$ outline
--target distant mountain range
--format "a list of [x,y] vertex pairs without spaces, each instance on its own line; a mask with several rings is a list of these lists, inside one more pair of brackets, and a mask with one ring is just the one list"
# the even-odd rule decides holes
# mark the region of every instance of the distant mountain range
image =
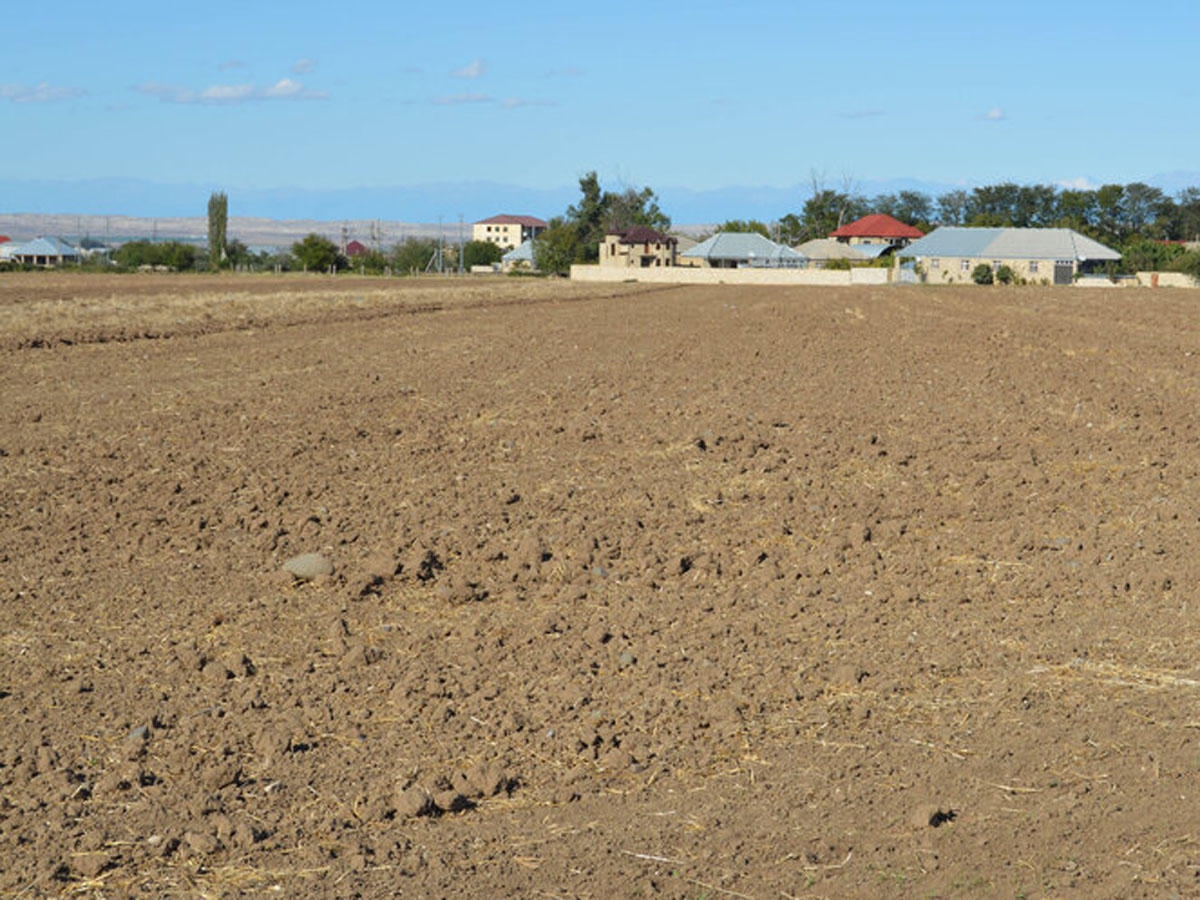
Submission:
[[[350,238],[368,243],[375,230],[384,245],[411,235],[435,235],[439,230],[455,240],[461,223],[468,237],[471,222],[499,213],[529,214],[548,219],[563,212],[580,197],[577,184],[541,190],[482,180],[451,183],[329,189],[287,188],[228,190],[231,236],[252,244],[285,244],[314,231],[338,241],[344,226]],[[137,179],[19,180],[0,178],[0,233],[19,239],[42,234],[120,238],[157,236],[202,239],[206,233],[205,212],[209,194],[220,186],[152,182]],[[660,205],[681,231],[695,231],[731,219],[773,221],[790,212],[799,212],[813,188],[809,182],[785,186],[738,186],[704,189],[651,185],[658,193]],[[951,190],[975,186],[906,179],[832,180],[824,186],[869,197],[906,190],[920,191],[934,197]],[[1185,187],[1200,186],[1200,172],[1175,171],[1140,179],[1173,195]],[[625,187],[604,183],[607,190]]]

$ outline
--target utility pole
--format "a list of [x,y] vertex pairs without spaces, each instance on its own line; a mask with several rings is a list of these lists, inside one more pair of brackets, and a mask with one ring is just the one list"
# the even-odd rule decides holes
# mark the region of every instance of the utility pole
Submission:
[[460,212],[458,227],[458,273],[460,276],[464,274],[464,256],[463,229],[463,216]]

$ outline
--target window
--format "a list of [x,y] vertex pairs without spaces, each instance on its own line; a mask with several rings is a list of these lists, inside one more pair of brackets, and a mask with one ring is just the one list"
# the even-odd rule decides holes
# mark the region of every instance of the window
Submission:
[[1032,259],[1029,263],[1028,270],[1031,275],[1038,273],[1038,261]]
[[965,273],[970,271],[970,260],[966,259],[962,259],[960,263],[960,270]]
[[940,259],[934,258],[930,260],[930,264],[931,270],[936,270],[940,269]]

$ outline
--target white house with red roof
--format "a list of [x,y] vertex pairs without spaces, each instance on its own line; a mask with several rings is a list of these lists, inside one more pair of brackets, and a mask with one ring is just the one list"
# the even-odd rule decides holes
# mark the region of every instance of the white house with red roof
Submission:
[[853,246],[868,245],[879,248],[879,252],[870,255],[880,255],[925,237],[923,232],[886,214],[870,214],[843,226],[830,233],[829,237]]
[[547,222],[533,216],[501,214],[474,223],[472,236],[474,241],[485,241],[496,245],[506,251],[520,246],[524,241],[533,239],[548,227]]

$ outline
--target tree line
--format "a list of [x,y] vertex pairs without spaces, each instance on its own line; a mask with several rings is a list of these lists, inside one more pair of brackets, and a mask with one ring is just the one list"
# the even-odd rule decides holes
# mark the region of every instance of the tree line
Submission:
[[[1067,227],[1122,252],[1121,270],[1176,269],[1200,272],[1200,253],[1184,249],[1182,243],[1200,241],[1200,188],[1189,187],[1172,196],[1160,189],[1141,182],[1104,185],[1095,189],[1006,183],[949,191],[937,196],[910,189],[868,197],[849,189],[839,191],[814,182],[812,191],[798,212],[789,213],[774,222],[734,219],[717,226],[716,231],[757,232],[788,246],[827,236],[841,226],[872,213],[887,214],[926,233],[939,226],[1010,227]],[[566,273],[572,263],[595,262],[605,232],[645,224],[665,232],[671,221],[659,207],[657,196],[650,187],[616,193],[601,190],[595,171],[580,179],[581,201],[553,220],[534,248],[539,268],[545,272]]]
[[[867,197],[850,189],[836,190],[814,182],[812,191],[797,213],[788,213],[776,221],[730,220],[716,227],[718,231],[755,231],[790,246],[825,235],[869,213],[884,213],[926,232],[940,225],[1070,228],[1121,251],[1123,271],[1178,269],[1200,272],[1200,254],[1184,249],[1183,242],[1200,241],[1200,188],[1190,186],[1173,196],[1146,183],[1110,184],[1093,189],[1007,183],[948,191],[936,197],[913,189]],[[415,274],[435,268],[458,269],[458,247],[429,238],[410,238],[386,250],[373,249],[350,259],[329,239],[312,233],[283,253],[251,253],[241,241],[226,239],[228,201],[224,192],[215,192],[208,201],[209,241],[207,251],[185,243],[137,241],[125,244],[113,254],[113,261],[127,270],[148,265],[180,270],[263,269],[322,271],[354,270],[366,274]],[[566,273],[573,263],[596,263],[605,233],[641,225],[666,233],[672,222],[650,187],[604,190],[594,170],[579,179],[580,199],[555,218],[535,243],[536,266],[544,273]],[[462,268],[498,262],[501,251],[492,243],[473,241],[462,246]]]

